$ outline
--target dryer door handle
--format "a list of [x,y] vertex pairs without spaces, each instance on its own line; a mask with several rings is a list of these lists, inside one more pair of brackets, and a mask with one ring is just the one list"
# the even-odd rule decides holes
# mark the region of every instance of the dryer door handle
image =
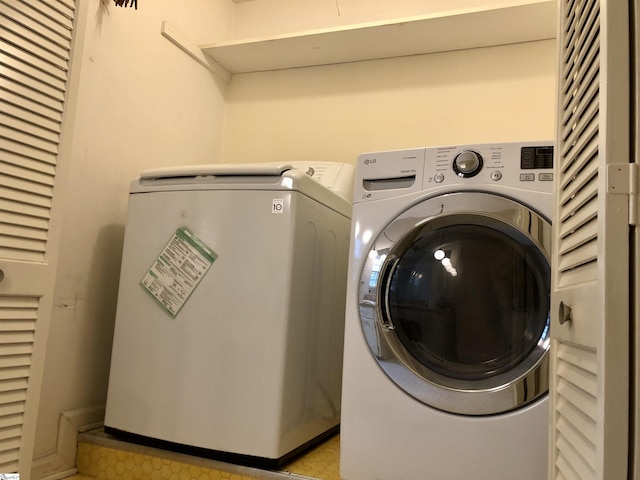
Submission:
[[391,318],[391,314],[389,308],[389,289],[391,278],[401,258],[394,256],[388,256],[381,268],[378,296],[380,300],[378,303],[379,307],[378,312],[378,322],[381,327],[388,330],[393,330],[395,327]]

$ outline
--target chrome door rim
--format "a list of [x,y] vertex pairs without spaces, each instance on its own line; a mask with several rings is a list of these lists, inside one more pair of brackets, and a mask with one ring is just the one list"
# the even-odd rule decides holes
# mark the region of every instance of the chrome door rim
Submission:
[[531,209],[509,198],[483,192],[458,192],[430,198],[413,205],[393,220],[372,243],[361,274],[358,303],[362,325],[373,320],[375,335],[364,336],[376,360],[385,373],[403,390],[421,402],[447,412],[469,415],[490,415],[510,411],[537,400],[548,391],[549,317],[543,333],[532,352],[511,370],[479,381],[460,380],[445,376],[428,369],[409,354],[398,339],[391,326],[384,323],[381,310],[384,306],[379,277],[371,281],[376,261],[380,272],[392,267],[394,253],[406,239],[430,221],[450,216],[453,223],[461,215],[473,218],[494,228],[503,227],[519,234],[538,249],[549,264],[551,240],[551,225],[545,218]]

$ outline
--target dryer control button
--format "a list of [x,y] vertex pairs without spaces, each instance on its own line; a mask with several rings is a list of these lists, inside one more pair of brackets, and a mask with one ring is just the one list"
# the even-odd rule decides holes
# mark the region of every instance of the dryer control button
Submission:
[[496,170],[493,170],[491,174],[491,179],[495,181],[498,181],[502,179],[502,174],[500,171]]
[[472,150],[464,150],[456,155],[453,160],[453,169],[458,176],[465,178],[472,177],[478,174],[482,168],[483,164],[483,158],[479,153]]
[[434,178],[435,183],[441,183],[444,181],[444,177],[445,178],[443,173],[437,173],[434,177]]

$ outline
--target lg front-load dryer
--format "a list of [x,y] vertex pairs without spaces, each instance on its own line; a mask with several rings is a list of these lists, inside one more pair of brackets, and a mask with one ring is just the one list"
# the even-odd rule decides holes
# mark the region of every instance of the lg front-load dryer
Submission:
[[337,429],[341,411],[340,397],[347,261],[351,210],[352,164],[316,163],[193,166],[145,172],[131,184],[123,253],[105,421],[106,431],[136,441],[245,464],[274,465],[284,461],[304,447]]
[[547,476],[549,301],[553,145],[549,141],[414,149],[363,154],[357,158],[347,297],[341,437],[341,476],[346,480],[539,480]]

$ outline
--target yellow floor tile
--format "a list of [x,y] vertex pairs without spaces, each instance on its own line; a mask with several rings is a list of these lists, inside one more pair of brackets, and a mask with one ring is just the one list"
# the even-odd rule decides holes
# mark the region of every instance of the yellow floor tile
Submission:
[[300,457],[291,462],[283,467],[284,471],[324,480],[340,480],[339,471],[339,459],[340,441],[339,434],[327,440]]
[[278,471],[269,471],[171,452],[121,441],[100,430],[81,435],[79,439],[76,464],[79,473],[67,479],[72,480],[256,480],[300,479],[339,480],[339,436],[335,435],[285,465]]

